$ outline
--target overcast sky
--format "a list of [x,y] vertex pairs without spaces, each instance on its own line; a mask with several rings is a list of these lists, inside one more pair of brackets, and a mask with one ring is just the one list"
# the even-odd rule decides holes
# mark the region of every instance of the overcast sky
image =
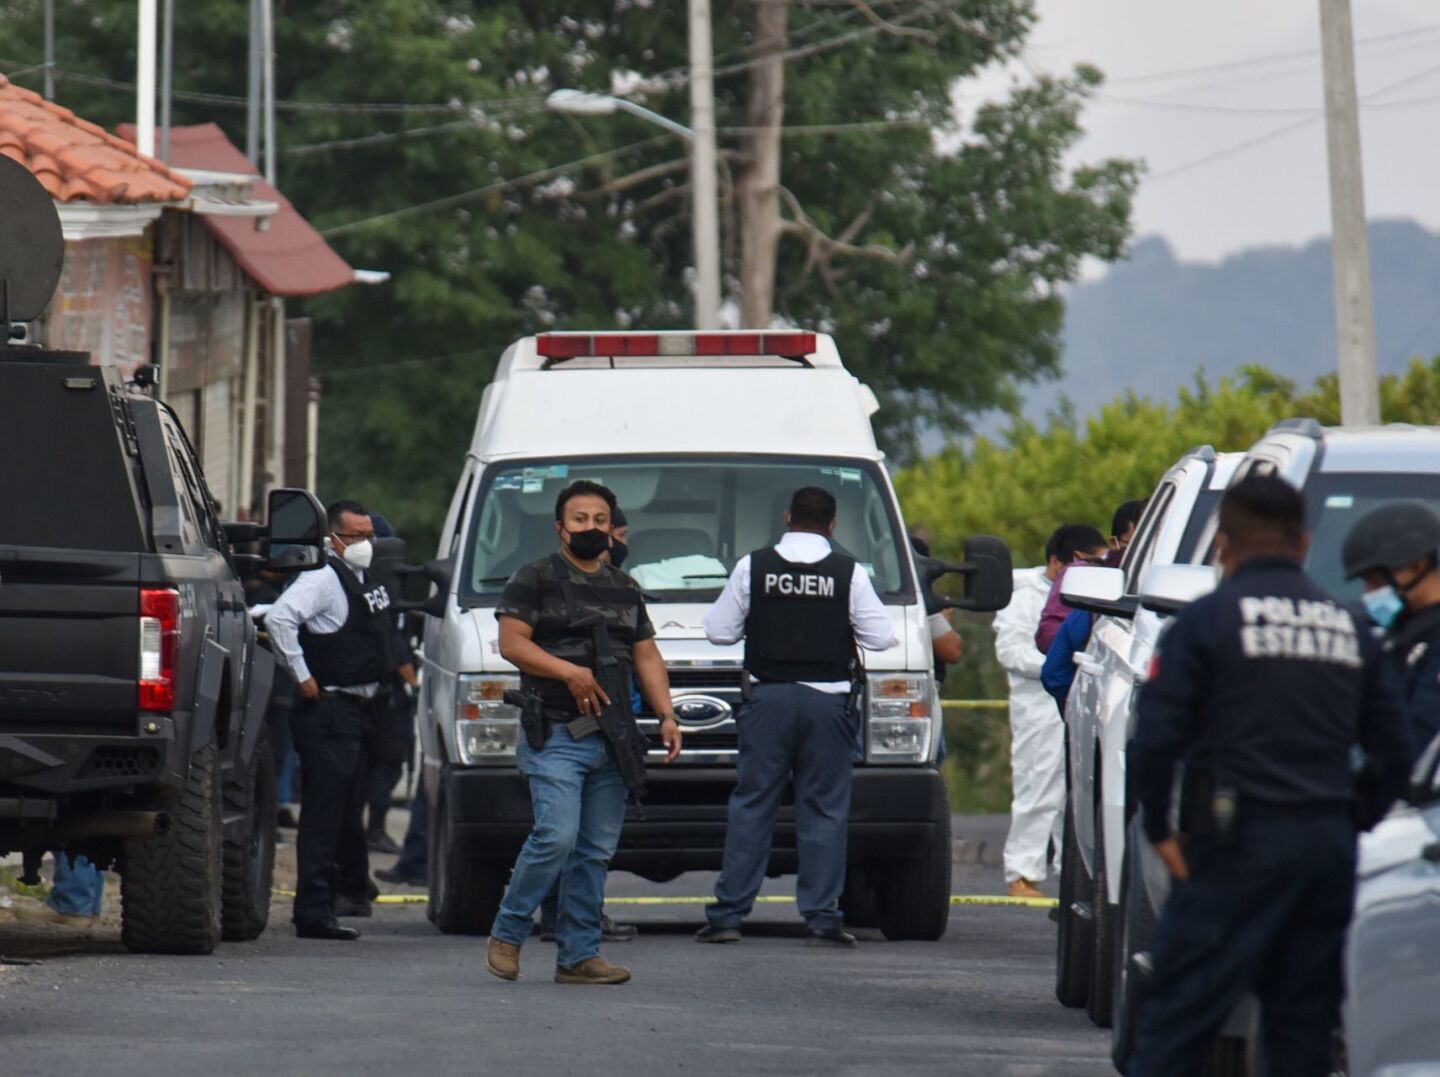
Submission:
[[[1025,61],[1033,70],[1064,71],[1083,61],[1103,69],[1108,81],[1085,115],[1088,132],[1076,159],[1089,160],[1115,155],[1143,158],[1150,166],[1136,205],[1136,234],[1163,234],[1186,260],[1212,260],[1240,248],[1268,243],[1298,243],[1329,234],[1328,197],[1320,74],[1318,0],[1211,0],[1202,4],[1177,4],[1154,0],[1036,0],[1041,17]],[[1409,217],[1440,231],[1440,4],[1433,0],[1353,0],[1367,211],[1369,218]],[[1002,87],[1009,75],[998,71],[958,90],[964,97]]]

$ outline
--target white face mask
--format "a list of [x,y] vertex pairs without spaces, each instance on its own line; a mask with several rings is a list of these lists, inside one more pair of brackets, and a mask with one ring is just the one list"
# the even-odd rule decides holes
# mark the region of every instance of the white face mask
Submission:
[[343,559],[348,565],[361,570],[369,569],[373,559],[373,544],[371,540],[367,539],[345,547],[342,555]]

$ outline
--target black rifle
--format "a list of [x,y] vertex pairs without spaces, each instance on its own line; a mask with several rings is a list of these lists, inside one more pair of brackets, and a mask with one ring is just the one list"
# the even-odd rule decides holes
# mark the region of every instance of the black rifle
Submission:
[[543,700],[538,694],[517,689],[506,689],[503,694],[503,701],[520,709],[520,724],[530,748],[537,751],[543,749],[547,739],[548,730],[544,710]]
[[610,702],[601,707],[597,719],[601,731],[611,745],[617,766],[634,803],[639,806],[645,795],[647,778],[646,763],[649,743],[637,724],[632,708],[629,672],[615,656],[604,617],[596,612],[571,622],[571,629],[591,629],[595,664],[593,670],[597,684]]

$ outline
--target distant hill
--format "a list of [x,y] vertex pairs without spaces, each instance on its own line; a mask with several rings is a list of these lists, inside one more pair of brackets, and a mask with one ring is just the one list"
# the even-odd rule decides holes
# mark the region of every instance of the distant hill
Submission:
[[[1180,263],[1164,239],[1149,236],[1134,243],[1130,259],[1111,268],[1103,278],[1074,287],[1069,293],[1061,380],[1029,392],[1025,411],[1040,419],[1064,394],[1084,416],[1129,387],[1139,393],[1167,399],[1203,369],[1211,380],[1254,362],[1305,385],[1335,368],[1336,356],[1329,240],[1318,240],[1300,247],[1259,247],[1238,253],[1217,264]],[[1409,221],[1372,222],[1369,231],[1380,373],[1400,371],[1413,356],[1440,354],[1440,237]]]

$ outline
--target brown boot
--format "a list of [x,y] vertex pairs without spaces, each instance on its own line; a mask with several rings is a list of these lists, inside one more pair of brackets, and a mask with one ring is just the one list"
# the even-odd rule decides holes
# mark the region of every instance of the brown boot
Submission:
[[486,968],[490,973],[504,980],[513,981],[518,979],[520,968],[520,947],[506,943],[492,936],[488,943]]
[[587,959],[572,969],[557,965],[554,982],[561,984],[621,984],[630,980],[631,974],[628,969],[607,963],[603,958],[598,956]]
[[1010,883],[1008,889],[1008,896],[1016,898],[1039,899],[1047,896],[1039,890],[1032,881],[1021,878]]

